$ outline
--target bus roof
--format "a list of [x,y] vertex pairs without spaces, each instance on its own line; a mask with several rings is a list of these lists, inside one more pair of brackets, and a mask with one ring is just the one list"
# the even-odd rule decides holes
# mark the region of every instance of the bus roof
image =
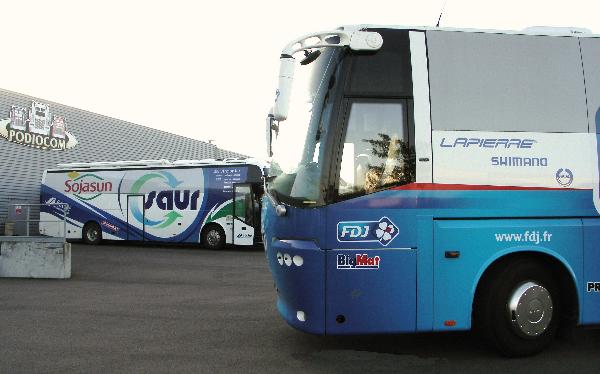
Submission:
[[219,166],[250,165],[254,165],[263,168],[268,167],[267,163],[261,160],[253,158],[227,158],[223,159],[180,160],[170,161],[166,159],[150,160],[124,161],[102,162],[83,162],[58,164],[56,168],[48,169],[49,172],[62,171],[83,170],[87,169],[104,170],[136,168],[150,168],[192,166],[202,167]]
[[590,29],[575,27],[563,27],[537,26],[529,27],[522,30],[503,30],[485,29],[463,28],[440,27],[430,26],[413,26],[391,25],[361,24],[359,25],[345,25],[341,27],[345,30],[378,29],[401,29],[419,31],[442,31],[457,32],[482,33],[516,35],[549,36],[576,37],[600,37],[600,34],[594,34]]

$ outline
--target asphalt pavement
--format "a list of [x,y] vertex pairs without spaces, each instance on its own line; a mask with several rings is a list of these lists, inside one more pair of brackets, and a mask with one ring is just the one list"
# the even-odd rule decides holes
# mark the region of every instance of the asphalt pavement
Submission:
[[71,372],[96,373],[268,373],[367,373],[390,372],[417,373],[600,373],[600,330],[577,329],[570,338],[558,340],[552,347],[538,356],[521,359],[504,359],[483,345],[468,332],[403,335],[324,337],[310,335],[291,329],[276,312],[273,284],[262,249],[226,249],[220,252],[191,247],[104,245],[92,247],[74,243],[72,257],[73,277],[66,280],[0,279],[0,373],[66,373]]

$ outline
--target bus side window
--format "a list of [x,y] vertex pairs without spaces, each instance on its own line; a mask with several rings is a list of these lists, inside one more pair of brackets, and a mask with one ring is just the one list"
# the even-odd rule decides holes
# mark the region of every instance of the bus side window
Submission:
[[402,100],[381,100],[377,101],[356,101],[351,104],[343,150],[338,191],[339,196],[352,194],[369,193],[389,186],[407,184],[415,181],[415,152],[414,145],[409,137],[406,102]]

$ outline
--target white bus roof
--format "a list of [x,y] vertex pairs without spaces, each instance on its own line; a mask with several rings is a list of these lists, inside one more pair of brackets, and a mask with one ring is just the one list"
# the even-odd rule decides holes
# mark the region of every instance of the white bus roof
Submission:
[[198,166],[228,166],[245,164],[246,165],[255,165],[261,168],[268,167],[267,163],[261,160],[253,158],[227,158],[223,159],[212,159],[190,160],[182,160],[170,161],[166,159],[150,160],[125,161],[103,162],[87,162],[66,163],[58,164],[56,167],[47,171],[69,171],[75,169],[110,169],[133,168],[156,167]]
[[600,35],[594,33],[589,29],[577,27],[563,27],[537,26],[529,27],[522,30],[504,30],[484,29],[462,28],[441,27],[429,26],[415,26],[393,25],[359,24],[361,25],[345,25],[341,27],[345,30],[355,30],[379,28],[384,29],[401,29],[423,31],[444,31],[459,32],[484,33],[519,35],[548,36],[586,37],[600,37]]

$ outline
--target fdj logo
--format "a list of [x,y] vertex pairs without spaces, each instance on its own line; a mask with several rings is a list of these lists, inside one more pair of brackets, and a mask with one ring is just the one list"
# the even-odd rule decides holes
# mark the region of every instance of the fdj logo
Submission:
[[371,257],[366,254],[358,254],[354,255],[342,254],[337,254],[337,269],[379,269],[380,262],[380,257],[378,256]]
[[343,225],[342,228],[341,237],[356,238],[367,238],[370,230],[370,225],[366,224],[368,225]]
[[398,228],[388,217],[383,217],[378,221],[353,221],[339,222],[337,226],[337,240],[340,242],[378,242],[384,246],[387,246],[398,234]]
[[[174,175],[165,171],[153,173],[144,175],[134,182],[131,189],[131,194],[139,194],[143,186],[151,180],[157,180],[168,188],[163,190],[149,192],[145,198],[143,207],[146,212],[144,215],[137,203],[133,203],[129,206],[133,216],[138,222],[142,222],[147,226],[158,228],[165,228],[175,223],[177,219],[183,216],[174,210],[198,210],[198,201],[200,197],[200,191],[180,190],[175,189],[183,182],[176,179]],[[150,217],[148,211],[155,205],[160,211],[169,211],[167,213],[158,217]]]

